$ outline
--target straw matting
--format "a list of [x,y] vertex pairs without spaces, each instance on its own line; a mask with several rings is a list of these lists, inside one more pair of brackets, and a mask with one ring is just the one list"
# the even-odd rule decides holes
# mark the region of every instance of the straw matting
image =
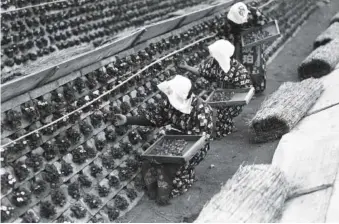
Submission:
[[323,45],[325,45],[335,39],[339,38],[339,23],[337,22],[338,23],[334,23],[322,33],[317,37],[314,43],[314,49],[315,49]]
[[278,168],[271,165],[249,165],[247,166],[241,166],[231,179],[228,180],[219,193],[214,196],[205,206],[198,217],[195,221],[197,223],[208,223],[212,222],[217,223],[247,223],[272,222],[279,219],[286,199],[287,199],[289,192],[289,186],[285,178]]
[[261,143],[279,139],[284,134],[288,133],[304,116],[317,100],[323,91],[323,86],[321,81],[316,79],[308,79],[298,83],[288,82],[281,85],[277,91],[276,91],[263,102],[259,110],[250,122],[251,142]]
[[338,22],[339,22],[339,11],[331,20],[330,24],[332,24]]
[[336,66],[339,62],[339,38],[337,38],[323,46],[319,47],[312,52],[301,64],[298,69],[299,77],[300,79],[304,79],[312,77],[319,78],[328,74],[335,69]]

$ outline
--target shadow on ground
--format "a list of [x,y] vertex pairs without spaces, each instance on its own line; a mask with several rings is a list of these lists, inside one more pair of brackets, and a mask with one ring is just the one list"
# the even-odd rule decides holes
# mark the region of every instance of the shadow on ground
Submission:
[[[297,81],[297,67],[312,50],[313,42],[318,35],[327,28],[331,18],[335,13],[339,11],[339,1],[335,0],[330,3],[319,8],[312,14],[293,39],[287,43],[281,52],[277,56],[268,66],[268,87],[264,94],[253,99],[249,105],[245,108],[243,113],[235,121],[239,131],[221,140],[213,142],[211,150],[204,161],[197,168],[197,176],[198,180],[190,190],[185,194],[172,200],[170,205],[165,207],[160,207],[150,200],[145,196],[134,209],[117,222],[158,223],[169,222],[173,223],[182,222],[193,222],[205,204],[220,190],[220,186],[228,180],[235,172],[242,163],[256,164],[263,163],[270,163],[277,145],[279,141],[263,144],[250,144],[247,123],[253,117],[259,106],[266,96],[274,91],[280,86],[282,82],[291,81]],[[211,169],[209,168],[212,163],[215,167]]]

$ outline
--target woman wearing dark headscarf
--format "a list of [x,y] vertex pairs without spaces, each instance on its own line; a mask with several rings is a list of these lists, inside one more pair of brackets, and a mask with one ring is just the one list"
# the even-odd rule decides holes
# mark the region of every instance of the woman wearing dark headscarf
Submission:
[[[201,64],[199,68],[191,67],[186,64],[180,64],[179,67],[193,73],[197,76],[202,76],[210,82],[211,89],[215,86],[223,88],[248,88],[252,87],[251,79],[245,67],[235,59],[233,57],[234,51],[234,47],[229,41],[223,40],[218,40],[209,46],[210,57],[205,61]],[[229,134],[234,130],[234,126],[233,119],[240,114],[242,110],[242,106],[231,106],[223,108],[217,108],[217,116],[216,133],[217,137],[227,136]]]
[[239,2],[233,5],[232,5],[228,13],[226,22],[220,31],[218,35],[231,41],[235,47],[235,58],[243,64],[247,69],[251,76],[252,81],[256,91],[256,93],[262,93],[266,88],[266,61],[264,57],[262,44],[257,46],[249,48],[243,48],[241,42],[241,33],[246,30],[253,27],[257,26],[261,26],[269,22],[269,18],[265,17],[263,13],[258,9],[254,7],[249,4],[247,5],[242,2]]
[[[169,125],[179,130],[184,134],[191,135],[202,135],[209,139],[213,130],[213,113],[212,108],[201,99],[193,94],[191,89],[192,87],[191,81],[185,77],[178,75],[171,80],[160,83],[158,87],[161,93],[163,99],[155,110],[147,111],[140,111],[141,117],[130,117],[123,115],[116,115],[116,120],[115,125],[135,125],[146,126],[163,127]],[[194,169],[203,159],[209,149],[209,144],[206,144],[204,148],[200,151],[184,166],[178,165],[172,165],[152,164],[144,162],[142,170],[143,175],[149,194],[153,197],[157,196],[158,203],[166,204],[169,198],[180,194],[186,191],[192,184],[194,180]]]

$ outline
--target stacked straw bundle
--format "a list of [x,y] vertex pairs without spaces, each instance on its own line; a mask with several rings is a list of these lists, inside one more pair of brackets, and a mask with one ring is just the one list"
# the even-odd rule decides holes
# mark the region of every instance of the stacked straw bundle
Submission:
[[312,77],[319,78],[330,73],[336,66],[339,62],[339,38],[333,40],[327,44],[316,49],[299,65],[298,71],[300,79],[304,79]]
[[259,110],[250,122],[251,141],[257,143],[262,143],[278,139],[283,135],[289,132],[304,116],[320,96],[323,91],[323,86],[321,80],[311,78],[298,83],[287,82],[281,85],[277,91],[276,91],[263,102]]
[[317,37],[314,43],[314,49],[315,49],[323,45],[325,45],[335,39],[338,39],[339,37],[339,23],[333,23],[333,24]]
[[219,193],[214,196],[205,206],[198,217],[195,221],[197,223],[207,223],[211,222],[218,223],[262,223],[273,222],[279,219],[283,209],[285,200],[287,199],[290,189],[286,179],[279,169],[271,165],[248,165],[246,166],[241,166],[231,179],[228,180]]
[[330,24],[333,24],[339,22],[339,12],[331,19]]

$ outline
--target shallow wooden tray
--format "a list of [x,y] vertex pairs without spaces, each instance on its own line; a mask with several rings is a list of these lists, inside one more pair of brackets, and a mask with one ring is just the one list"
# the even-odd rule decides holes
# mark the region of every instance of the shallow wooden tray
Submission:
[[[152,162],[159,163],[168,163],[183,164],[188,161],[196,154],[198,150],[202,149],[207,142],[206,143],[206,139],[204,136],[188,135],[164,135],[159,139],[143,153],[141,157]],[[158,145],[162,143],[164,139],[171,139],[176,140],[183,139],[188,142],[188,143],[183,151],[182,156],[178,156],[162,155],[152,154],[153,149]]]
[[[242,45],[244,48],[248,48],[262,44],[266,42],[271,41],[277,38],[281,35],[279,27],[278,22],[277,20],[273,20],[262,26],[258,27],[254,27],[244,31],[241,34],[241,39]],[[270,35],[260,40],[249,43],[245,43],[245,41],[244,40],[246,35],[253,32],[258,32],[260,31],[266,31],[270,33]]]
[[[213,107],[216,106],[240,106],[247,105],[255,94],[255,90],[252,86],[252,88],[238,89],[218,89],[213,91],[209,96],[206,101],[207,103]],[[234,94],[229,101],[211,101],[212,97],[216,92],[221,92],[219,91],[228,92],[234,92]]]

